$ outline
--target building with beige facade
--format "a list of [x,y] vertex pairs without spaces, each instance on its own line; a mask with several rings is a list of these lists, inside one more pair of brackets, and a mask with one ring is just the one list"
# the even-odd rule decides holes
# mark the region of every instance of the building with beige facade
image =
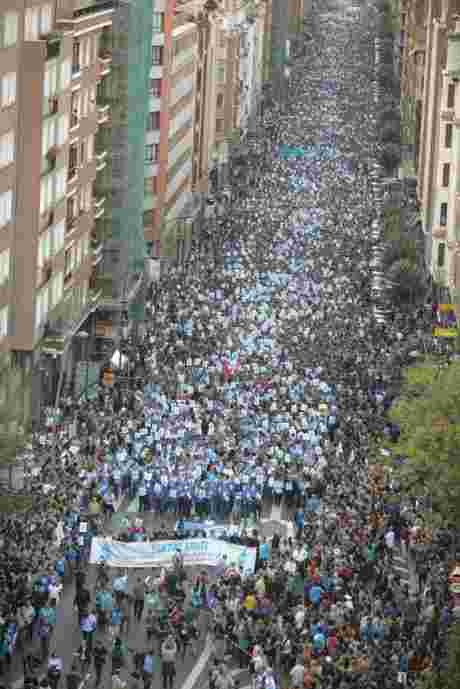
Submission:
[[414,158],[418,197],[422,223],[426,239],[426,256],[435,282],[439,288],[438,299],[458,301],[460,284],[460,159],[460,94],[459,90],[460,70],[460,2],[456,0],[406,0],[401,6],[401,81],[402,103],[404,98],[411,98],[414,130]]
[[37,370],[46,402],[52,401],[63,348],[95,309],[96,296],[89,287],[94,261],[99,261],[97,247],[91,242],[96,217],[104,211],[94,194],[94,186],[98,172],[104,165],[105,151],[96,149],[96,137],[109,120],[107,107],[98,100],[98,85],[110,71],[110,55],[104,52],[105,32],[110,31],[113,9],[107,2],[80,2],[76,0],[61,0],[57,3],[43,0],[5,0],[0,7],[0,225],[2,229],[0,244],[0,346],[23,370]]

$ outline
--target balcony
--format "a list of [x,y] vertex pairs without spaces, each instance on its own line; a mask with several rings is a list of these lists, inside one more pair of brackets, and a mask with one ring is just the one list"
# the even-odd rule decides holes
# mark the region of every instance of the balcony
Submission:
[[100,299],[102,295],[102,290],[97,288],[93,288],[95,289],[89,289],[88,294],[88,301],[93,304],[97,303]]
[[439,225],[435,225],[432,230],[432,237],[433,239],[444,240],[446,237],[447,232],[447,228],[444,226]]
[[110,68],[112,61],[112,53],[111,49],[107,47],[104,47],[99,50],[98,58],[100,62],[101,73],[103,73]]
[[66,234],[69,234],[76,228],[78,219],[76,216],[72,216],[74,217],[68,217],[66,220]]
[[78,176],[78,166],[69,166],[67,179],[68,183],[72,183],[76,181]]
[[98,124],[102,124],[109,121],[109,117],[110,105],[108,104],[102,104],[97,106],[98,116]]
[[91,244],[92,252],[92,263],[94,267],[99,264],[103,257],[103,242],[97,239],[92,241],[92,246]]
[[38,285],[39,289],[49,282],[52,274],[52,265],[50,260],[46,260],[40,268],[39,266],[38,275]]
[[96,219],[100,218],[104,214],[105,206],[105,196],[101,196],[99,197],[95,197],[93,200],[93,205],[94,219]]
[[100,299],[110,301],[113,299],[113,277],[110,275],[103,274],[96,277],[95,282],[94,290],[100,292]]
[[41,35],[39,40],[45,40],[47,45],[46,46],[46,61],[52,60],[58,58],[60,54],[61,40],[61,34],[56,32],[50,32],[49,34]]
[[455,112],[453,108],[447,108],[449,109],[445,109],[441,110],[441,120],[449,122],[453,122],[453,121],[455,117]]
[[108,155],[107,150],[99,152],[98,154],[97,151],[95,156],[96,162],[96,171],[100,171],[104,169],[106,167],[107,161],[107,159],[106,161]]
[[58,96],[54,95],[45,100],[45,103],[43,113],[43,117],[47,117],[52,116],[58,113],[59,105],[59,101]]

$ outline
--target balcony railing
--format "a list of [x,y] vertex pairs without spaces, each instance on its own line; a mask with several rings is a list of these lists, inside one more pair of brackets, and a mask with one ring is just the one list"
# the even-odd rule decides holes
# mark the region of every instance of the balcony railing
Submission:
[[110,105],[108,104],[102,104],[97,106],[98,114],[98,123],[100,124],[109,120],[109,115]]
[[68,217],[66,221],[66,233],[69,233],[76,227],[77,223],[77,217]]
[[69,166],[68,173],[67,181],[70,182],[76,179],[78,170],[78,167],[76,166]]
[[96,170],[99,171],[103,169],[106,165],[106,159],[108,154],[106,149],[105,151],[101,151],[100,153],[96,153]]

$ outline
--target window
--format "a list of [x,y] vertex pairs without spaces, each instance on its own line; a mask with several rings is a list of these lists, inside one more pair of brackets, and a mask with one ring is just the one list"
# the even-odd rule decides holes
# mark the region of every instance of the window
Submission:
[[68,278],[71,274],[74,266],[74,257],[73,246],[65,251],[64,258],[64,276]]
[[93,113],[96,107],[96,87],[92,86],[89,91],[89,110]]
[[225,82],[225,63],[218,63],[216,67],[216,79],[218,83],[222,83]]
[[94,156],[94,134],[92,134],[88,137],[87,144],[87,156],[88,162],[92,160]]
[[82,89],[81,92],[81,118],[83,119],[87,117],[88,111],[88,92],[86,89]]
[[447,104],[447,108],[454,108],[455,106],[455,83],[452,83],[448,85]]
[[148,114],[148,118],[147,127],[148,131],[157,130],[160,128],[160,112],[156,111],[158,112],[151,112]]
[[226,44],[226,35],[225,31],[221,30],[219,33],[218,39],[219,47],[224,48],[225,48]]
[[81,206],[86,212],[90,211],[92,203],[92,182],[89,182],[83,189],[81,193]]
[[24,40],[28,41],[33,41],[38,39],[39,35],[40,12],[38,7],[26,9],[25,18]]
[[450,149],[452,146],[453,124],[446,124],[445,129],[445,148]]
[[72,144],[69,149],[69,179],[71,179],[76,173],[77,168],[78,164],[78,149],[76,144]]
[[72,128],[77,127],[79,123],[80,111],[80,95],[78,91],[74,91],[76,92],[72,92],[71,99],[71,116],[70,127]]
[[57,64],[47,66],[45,71],[44,78],[43,92],[44,98],[48,98],[54,96],[57,92],[57,75],[58,77],[57,68]]
[[11,189],[6,192],[0,194],[0,227],[4,227],[12,220],[13,214],[13,193]]
[[18,14],[15,12],[7,12],[1,17],[0,15],[0,48],[5,48],[13,46],[17,43],[18,33]]
[[63,220],[53,227],[53,253],[56,254],[60,252],[64,246],[65,230],[65,220]]
[[162,33],[163,31],[163,13],[159,13],[155,12],[153,13],[153,17],[152,32],[155,33]]
[[40,214],[42,214],[48,209],[49,209],[53,202],[53,175],[50,174],[42,179],[40,189]]
[[16,100],[16,72],[12,72],[6,74],[2,77],[0,94],[1,98],[1,107],[4,108],[12,106]]
[[220,118],[216,120],[216,133],[220,134],[223,133],[224,129],[224,120]]
[[9,309],[8,306],[4,306],[4,307],[0,309],[0,338],[3,338],[7,336],[8,332],[8,313]]
[[82,67],[89,67],[91,63],[91,45],[92,41],[90,36],[82,42]]
[[63,90],[67,89],[69,87],[71,80],[71,74],[72,64],[70,58],[65,60],[61,63],[60,70],[60,89]]
[[40,35],[44,36],[50,33],[52,26],[52,4],[47,4],[42,6],[40,16]]
[[220,93],[217,97],[217,108],[220,109],[223,107],[224,103],[224,95]]
[[73,194],[67,201],[66,213],[68,222],[72,227],[72,222],[78,215],[78,205],[77,196]]
[[145,163],[149,164],[158,162],[159,156],[159,144],[150,144],[145,146]]
[[42,126],[42,156],[45,156],[49,150],[55,143],[56,121],[53,119],[48,119],[43,121]]
[[157,98],[161,97],[161,80],[159,79],[151,79],[150,84],[150,88],[151,94],[152,96]]
[[4,283],[9,279],[10,265],[10,252],[8,248],[0,253],[0,284]]
[[450,164],[448,163],[444,163],[442,169],[442,185],[443,187],[447,187],[449,186],[450,178]]
[[69,114],[64,114],[59,117],[57,127],[57,133],[56,142],[59,147],[63,146],[66,142],[68,138],[69,128]]
[[79,164],[81,168],[85,163],[86,161],[86,143],[85,141],[81,141],[80,146],[80,153]]
[[440,225],[442,226],[446,226],[447,224],[447,220],[448,204],[445,202],[440,204]]
[[445,243],[440,243],[438,244],[437,263],[439,268],[443,268],[445,264]]
[[51,300],[53,308],[61,301],[63,292],[63,273],[59,272],[53,277],[51,284]]
[[48,286],[39,292],[36,297],[35,314],[35,323],[37,329],[46,321],[49,308],[49,293]]
[[65,195],[66,191],[67,172],[65,167],[61,168],[56,174],[55,179],[55,196],[57,202]]
[[13,163],[15,156],[15,142],[14,131],[12,130],[0,137],[0,168],[5,167]]
[[163,48],[159,46],[152,46],[152,65],[155,66],[161,66],[163,63]]
[[51,247],[52,236],[50,232],[46,230],[39,238],[38,247],[37,264],[39,268],[43,268],[46,262],[50,259],[52,254]]
[[78,40],[73,42],[72,61],[72,74],[74,75],[79,73],[81,68],[80,61],[80,43]]

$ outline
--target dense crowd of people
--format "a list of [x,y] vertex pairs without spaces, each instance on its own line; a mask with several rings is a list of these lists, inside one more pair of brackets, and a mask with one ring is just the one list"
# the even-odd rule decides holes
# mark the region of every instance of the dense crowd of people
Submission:
[[[27,649],[35,639],[49,671],[41,686],[56,689],[63,673],[63,660],[49,654],[62,587],[73,574],[82,645],[66,681],[68,689],[77,689],[92,662],[97,686],[110,659],[113,688],[148,689],[159,666],[165,689],[173,688],[176,662],[194,649],[200,609],[212,610],[216,652],[209,676],[211,689],[233,689],[229,661],[251,670],[255,688],[324,689],[384,689],[413,683],[417,673],[438,663],[451,617],[442,548],[434,549],[420,571],[421,587],[402,580],[394,566],[394,552],[414,548],[421,517],[418,504],[402,501],[390,476],[374,474],[368,462],[370,442],[383,433],[396,439],[398,431],[385,416],[399,388],[400,372],[417,346],[419,314],[401,315],[394,306],[385,323],[376,322],[372,313],[371,274],[373,199],[367,176],[375,137],[369,73],[360,68],[373,60],[372,31],[359,21],[352,26],[328,12],[317,14],[304,57],[298,60],[291,77],[289,104],[283,110],[274,108],[264,118],[275,120],[269,168],[233,196],[227,215],[219,219],[220,252],[197,242],[192,269],[171,271],[149,295],[147,332],[134,361],[146,378],[130,392],[100,388],[96,399],[84,405],[65,398],[59,419],[53,418],[37,439],[40,448],[31,459],[28,486],[33,497],[33,512],[2,518],[0,673],[5,673],[16,649]],[[233,532],[232,540],[257,548],[257,572],[245,577],[230,562],[210,579],[205,572],[184,585],[181,564],[148,584],[140,579],[130,591],[123,572],[111,580],[102,567],[93,591],[87,586],[84,573],[92,535],[100,533],[121,500],[134,502],[136,511],[158,514],[158,527],[148,534],[141,521],[123,526],[124,541],[168,536],[167,517],[253,524],[275,504],[293,524],[293,535],[275,534],[271,542],[242,528]],[[145,624],[147,651],[129,650],[129,624]],[[24,651],[26,675],[33,674],[35,660]]]

